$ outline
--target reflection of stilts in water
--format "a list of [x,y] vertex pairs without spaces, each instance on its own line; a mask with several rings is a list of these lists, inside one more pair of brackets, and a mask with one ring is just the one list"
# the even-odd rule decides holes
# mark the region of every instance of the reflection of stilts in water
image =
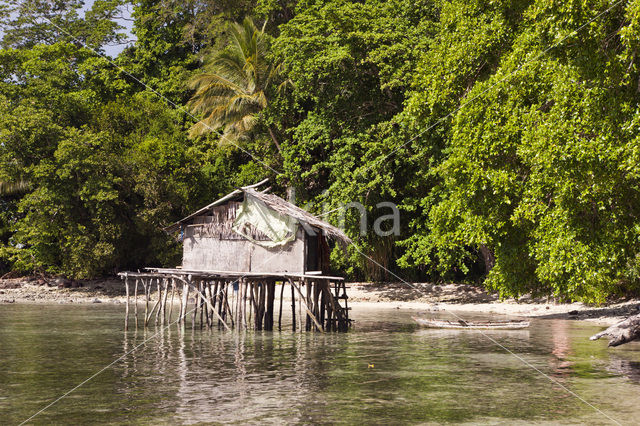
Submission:
[[569,335],[569,323],[564,320],[551,320],[552,342],[553,345],[552,354],[556,357],[551,359],[551,364],[553,368],[554,377],[562,378],[567,376],[571,373],[570,368],[574,363],[566,358],[572,354],[571,342]]
[[[171,327],[148,329],[141,328],[137,337],[130,334],[123,344],[125,351],[145,341],[145,350],[133,353],[127,360],[123,375],[124,393],[138,404],[149,405],[150,413],[154,411],[153,406],[160,408],[159,414],[170,406],[174,417],[162,420],[172,422],[239,422],[260,419],[286,418],[293,422],[307,422],[311,419],[320,420],[318,408],[330,403],[318,389],[323,389],[332,383],[339,354],[332,349],[338,347],[349,348],[343,345],[345,336],[334,333],[319,334],[282,332],[218,333],[211,331],[195,332],[189,326],[175,330]],[[141,376],[149,379],[154,386],[138,387],[129,378]],[[338,358],[326,357],[327,351]]]
[[244,406],[249,393],[249,386],[247,382],[247,372],[245,356],[245,334],[239,334],[235,336],[235,342],[234,363],[236,372],[235,377],[236,394],[240,403]]

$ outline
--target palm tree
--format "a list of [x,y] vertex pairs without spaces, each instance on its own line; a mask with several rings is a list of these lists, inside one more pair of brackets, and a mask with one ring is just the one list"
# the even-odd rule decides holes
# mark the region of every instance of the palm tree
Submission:
[[[245,18],[242,24],[236,23],[231,26],[227,48],[214,53],[204,68],[208,72],[195,76],[190,83],[190,87],[196,91],[188,103],[193,114],[202,114],[203,118],[190,129],[190,136],[196,136],[223,129],[223,136],[221,140],[240,140],[247,137],[256,124],[258,113],[267,106],[267,98],[265,93],[277,72],[277,68],[266,59],[266,44],[264,28],[258,29],[250,18]],[[272,129],[267,127],[276,148],[280,151],[280,145]]]

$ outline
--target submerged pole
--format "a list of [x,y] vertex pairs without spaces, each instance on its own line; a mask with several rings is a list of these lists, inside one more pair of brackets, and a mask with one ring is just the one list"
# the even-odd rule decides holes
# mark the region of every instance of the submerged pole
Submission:
[[138,306],[137,302],[138,298],[138,278],[135,279],[134,294],[134,313],[136,325],[136,329],[138,326]]
[[279,307],[278,325],[278,329],[281,330],[282,314],[283,310],[283,306],[284,286],[284,282],[281,282],[280,302]]
[[125,324],[124,328],[126,332],[127,329],[128,331],[129,308],[129,288],[128,277],[129,276],[125,275],[125,279],[126,297],[125,319]]

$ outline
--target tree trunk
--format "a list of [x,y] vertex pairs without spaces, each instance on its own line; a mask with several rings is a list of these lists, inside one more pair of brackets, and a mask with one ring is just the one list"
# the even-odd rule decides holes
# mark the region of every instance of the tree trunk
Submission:
[[492,251],[486,246],[483,244],[479,246],[479,251],[485,267],[485,272],[488,274],[495,265],[495,257]]
[[280,154],[282,153],[280,145],[271,127],[272,126],[267,126],[271,137],[277,149]]
[[610,327],[603,331],[591,337],[590,340],[596,340],[602,337],[609,337],[609,347],[613,347],[621,345],[640,338],[640,313]]

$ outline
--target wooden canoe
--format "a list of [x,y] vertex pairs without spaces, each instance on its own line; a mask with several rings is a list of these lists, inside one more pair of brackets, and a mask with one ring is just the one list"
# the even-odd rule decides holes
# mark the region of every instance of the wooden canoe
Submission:
[[430,319],[412,317],[419,325],[430,328],[449,329],[470,329],[493,330],[517,330],[529,327],[530,323],[529,321],[518,320],[496,321],[453,321]]

